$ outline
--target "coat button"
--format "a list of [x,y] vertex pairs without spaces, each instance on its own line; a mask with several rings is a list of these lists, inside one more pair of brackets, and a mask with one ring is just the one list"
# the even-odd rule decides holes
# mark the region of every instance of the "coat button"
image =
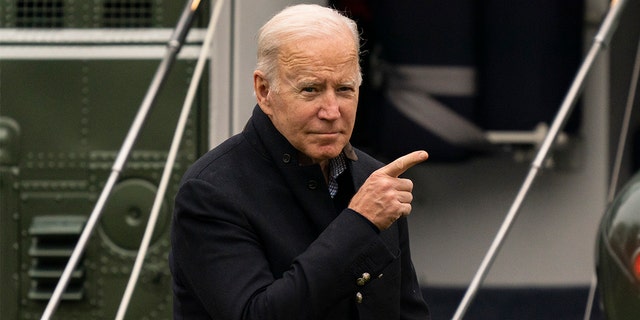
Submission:
[[363,299],[363,295],[359,292],[357,292],[356,295],[356,301],[358,304],[362,303]]
[[291,159],[291,155],[287,153],[284,153],[282,157],[282,161],[287,164],[290,163]]
[[312,190],[315,190],[316,189],[318,184],[317,181],[313,180],[309,180],[307,183],[307,187]]
[[356,282],[358,286],[364,286],[371,278],[370,274],[365,272],[365,273],[362,274],[362,277],[358,278]]

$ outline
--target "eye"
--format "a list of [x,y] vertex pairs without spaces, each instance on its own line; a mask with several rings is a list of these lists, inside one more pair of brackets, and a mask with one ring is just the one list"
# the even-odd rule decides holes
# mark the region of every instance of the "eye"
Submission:
[[351,95],[355,92],[355,88],[352,86],[342,86],[337,88],[337,93],[345,95]]
[[304,87],[300,90],[303,92],[310,93],[316,92],[317,91],[315,87],[307,86],[308,87]]

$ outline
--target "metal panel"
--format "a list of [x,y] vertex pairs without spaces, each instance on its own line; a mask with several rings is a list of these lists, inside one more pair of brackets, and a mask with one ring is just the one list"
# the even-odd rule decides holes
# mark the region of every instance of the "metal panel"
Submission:
[[[183,2],[157,0],[83,1],[18,1],[0,0],[0,33],[11,36],[0,39],[0,85],[0,265],[0,281],[5,285],[0,296],[0,314],[12,319],[35,319],[41,316],[77,237],[77,233],[92,210],[157,68],[164,49],[163,39],[168,37],[183,7]],[[130,274],[165,162],[178,117],[195,65],[194,58],[200,39],[190,40],[192,52],[176,61],[161,91],[132,152],[69,286],[54,316],[58,319],[110,319],[114,317]],[[200,155],[208,149],[208,80],[205,76],[193,106],[152,243],[127,315],[128,319],[171,319],[171,278],[167,262],[169,247],[169,222],[172,202],[182,172]],[[206,16],[207,4],[199,12]]]

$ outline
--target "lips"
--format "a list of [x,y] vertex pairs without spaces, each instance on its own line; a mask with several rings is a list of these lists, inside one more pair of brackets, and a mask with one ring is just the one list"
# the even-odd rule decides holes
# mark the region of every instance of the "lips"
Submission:
[[339,129],[335,130],[328,129],[330,130],[311,130],[310,129],[309,134],[324,135],[330,135],[341,134],[343,131]]
[[339,132],[326,132],[322,133],[313,133],[312,136],[314,136],[322,140],[334,140],[338,139],[341,135],[341,133]]

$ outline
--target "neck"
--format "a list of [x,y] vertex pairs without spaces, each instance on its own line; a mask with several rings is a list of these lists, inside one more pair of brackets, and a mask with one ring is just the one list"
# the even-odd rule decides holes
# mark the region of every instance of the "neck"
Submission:
[[329,178],[329,160],[324,160],[319,163],[319,164],[325,179],[325,183],[326,181],[328,184]]

